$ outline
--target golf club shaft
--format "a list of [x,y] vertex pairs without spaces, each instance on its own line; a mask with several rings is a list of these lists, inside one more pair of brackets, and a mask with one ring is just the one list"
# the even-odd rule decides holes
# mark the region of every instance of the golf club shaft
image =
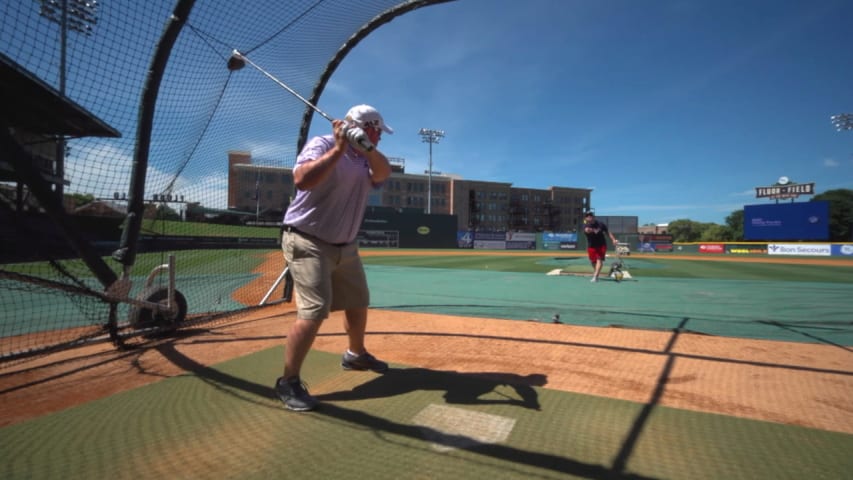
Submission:
[[237,56],[246,62],[293,95],[326,119],[331,122],[334,120],[331,117],[300,95],[294,90],[271,74],[256,64],[251,60],[235,49],[231,55]]

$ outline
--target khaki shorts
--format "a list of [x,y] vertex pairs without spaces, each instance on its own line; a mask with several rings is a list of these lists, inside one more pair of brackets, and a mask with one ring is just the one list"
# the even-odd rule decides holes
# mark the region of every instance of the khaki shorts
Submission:
[[294,280],[294,293],[297,309],[297,318],[308,320],[321,321],[328,317],[329,312],[357,308],[366,308],[369,304],[369,292],[363,265],[360,258],[356,242],[341,246],[334,246],[311,236],[295,232],[283,232],[282,247],[284,256]]

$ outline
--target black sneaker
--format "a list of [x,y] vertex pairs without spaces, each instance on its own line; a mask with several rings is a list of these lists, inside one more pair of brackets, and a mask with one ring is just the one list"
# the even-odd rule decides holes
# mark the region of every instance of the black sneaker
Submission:
[[287,380],[282,376],[276,381],[275,388],[275,392],[284,404],[287,409],[295,411],[310,411],[317,407],[317,400],[309,394],[305,384],[302,383],[298,376]]
[[388,369],[388,364],[375,358],[375,357],[367,352],[360,355],[353,354],[348,351],[343,354],[341,364],[344,370],[361,370],[359,371],[370,370],[379,373],[385,373]]

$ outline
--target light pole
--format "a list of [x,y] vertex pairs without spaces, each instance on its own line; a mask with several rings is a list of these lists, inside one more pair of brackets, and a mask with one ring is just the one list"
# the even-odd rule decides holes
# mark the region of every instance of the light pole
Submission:
[[853,114],[847,113],[840,114],[834,115],[830,117],[831,121],[838,131],[847,130],[853,130]]
[[[97,12],[98,6],[98,0],[41,0],[39,14],[51,22],[57,23],[60,27],[60,55],[59,78],[59,94],[65,98],[66,88],[66,79],[67,35],[69,30],[84,34],[88,37],[92,35],[93,27],[98,21]],[[64,136],[58,136],[56,140],[55,167],[55,174],[60,180],[56,185],[56,192],[61,199],[64,191],[65,158],[66,152],[66,140]]]
[[432,168],[432,145],[439,143],[439,141],[444,135],[444,131],[431,129],[422,128],[418,131],[422,138],[422,142],[429,143],[429,156],[428,179],[428,191],[427,214],[431,214],[431,206]]
[[260,195],[259,191],[260,171],[259,167],[256,171],[256,176],[255,191],[254,195],[256,202],[256,224],[259,220],[259,211]]

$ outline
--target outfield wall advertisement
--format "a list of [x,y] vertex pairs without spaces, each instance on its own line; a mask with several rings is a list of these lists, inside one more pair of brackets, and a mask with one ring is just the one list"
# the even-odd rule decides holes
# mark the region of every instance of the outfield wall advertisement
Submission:
[[473,249],[526,250],[536,249],[536,233],[516,232],[474,232],[471,237],[473,242]]
[[830,256],[832,253],[832,249],[830,244],[768,244],[768,255],[794,255],[817,256]]
[[808,202],[750,205],[744,206],[744,239],[759,241],[825,241],[829,239],[829,201],[812,201]]
[[672,241],[673,239],[672,235],[654,234],[641,234],[638,235],[636,248],[637,252],[643,253],[666,252],[670,252],[674,249]]
[[[853,244],[807,243],[792,243],[770,243],[766,244],[756,243],[704,243],[698,244],[698,253],[715,254],[746,255],[771,255],[782,256],[786,255],[807,256],[853,256]],[[676,249],[680,252],[688,252],[690,249],[688,245],[679,245]]]
[[367,207],[358,237],[359,245],[365,247],[404,248],[454,248],[454,232],[456,232],[456,216],[440,214],[427,215],[419,211],[408,209],[397,209],[385,207]]
[[726,244],[726,253],[730,254],[739,255],[748,254],[752,255],[759,254],[768,254],[767,244]]
[[501,250],[506,249],[506,232],[474,232],[473,237],[473,249],[484,249]]
[[512,232],[506,232],[506,249],[511,250],[536,250],[536,233]]
[[542,247],[546,250],[577,250],[578,237],[577,233],[542,233]]
[[672,243],[668,242],[661,243],[655,242],[639,242],[636,248],[637,252],[642,253],[667,252],[671,252],[674,248]]

